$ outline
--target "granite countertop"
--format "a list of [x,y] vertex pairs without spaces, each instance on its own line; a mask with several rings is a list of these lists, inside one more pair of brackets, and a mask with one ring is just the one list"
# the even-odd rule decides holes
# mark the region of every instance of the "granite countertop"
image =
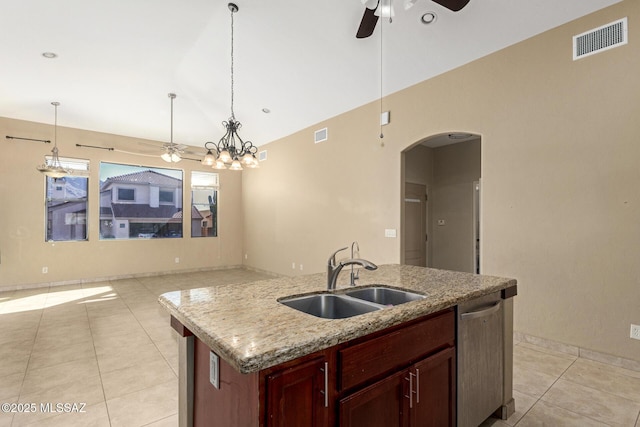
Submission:
[[[504,278],[401,265],[382,265],[375,271],[360,270],[359,286],[378,284],[406,289],[426,295],[424,299],[344,319],[323,319],[299,311],[278,303],[278,299],[326,290],[326,273],[272,279],[243,284],[216,285],[211,287],[169,292],[160,296],[159,301],[169,312],[212,350],[242,373],[251,373],[432,313],[457,305],[462,302],[516,285],[516,280]],[[339,276],[336,294],[348,290],[348,266]]]

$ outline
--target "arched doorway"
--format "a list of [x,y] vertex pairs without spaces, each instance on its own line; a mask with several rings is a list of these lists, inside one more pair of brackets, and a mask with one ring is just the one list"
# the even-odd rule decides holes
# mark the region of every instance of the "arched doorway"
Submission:
[[403,191],[401,259],[403,263],[459,271],[480,273],[480,213],[481,137],[476,134],[456,132],[450,132],[426,138],[403,151]]

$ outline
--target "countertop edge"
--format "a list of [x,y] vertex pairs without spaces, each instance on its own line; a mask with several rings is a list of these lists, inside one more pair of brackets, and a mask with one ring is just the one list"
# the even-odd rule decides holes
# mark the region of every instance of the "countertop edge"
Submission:
[[[318,319],[318,322],[331,322],[340,327],[333,328],[331,333],[323,333],[308,339],[301,339],[293,346],[286,346],[266,352],[257,352],[252,355],[243,355],[236,349],[230,347],[226,341],[213,333],[202,328],[195,322],[191,320],[189,313],[184,311],[184,307],[176,305],[172,300],[170,296],[176,296],[180,291],[166,293],[160,296],[158,301],[166,310],[212,350],[242,374],[248,374],[292,360],[366,335],[443,310],[456,306],[463,302],[508,288],[516,286],[517,281],[512,279],[484,276],[495,280],[492,285],[464,293],[454,292],[447,298],[442,298],[434,302],[429,299],[420,300],[372,313],[357,316],[361,321],[366,319],[368,322],[360,322],[353,327],[349,321]],[[249,283],[243,286],[253,286],[279,279],[268,279],[270,280]],[[406,289],[415,290],[412,286],[406,286]]]

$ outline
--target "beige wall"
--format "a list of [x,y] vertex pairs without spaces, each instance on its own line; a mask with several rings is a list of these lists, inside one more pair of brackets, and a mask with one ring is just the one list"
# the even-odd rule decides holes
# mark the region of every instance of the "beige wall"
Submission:
[[[220,174],[219,238],[202,238],[162,239],[123,241],[99,240],[99,164],[100,160],[145,166],[168,167],[159,157],[134,156],[122,153],[75,147],[76,143],[101,146],[111,146],[130,151],[149,151],[149,146],[139,144],[153,142],[94,132],[58,127],[58,144],[61,156],[89,159],[91,168],[89,198],[88,229],[89,241],[45,243],[45,177],[35,169],[51,151],[51,144],[5,139],[5,135],[33,138],[53,139],[53,126],[44,124],[0,118],[0,135],[2,139],[2,155],[0,159],[0,290],[45,283],[54,283],[141,274],[156,273],[242,264],[242,246],[241,175],[225,171]],[[196,162],[184,160],[174,168],[183,169],[186,189],[190,187],[190,174],[192,170],[208,170]],[[190,191],[185,191],[183,206],[190,206]],[[184,223],[184,235],[190,235],[189,221]],[[48,266],[48,274],[42,274],[42,266]],[[177,256],[180,260],[179,264],[174,263]]]
[[[640,361],[640,341],[629,339],[629,323],[640,323],[640,265],[637,261],[640,247],[640,177],[637,120],[640,115],[640,33],[635,29],[640,21],[640,2],[628,0],[523,42],[386,98],[383,105],[392,112],[393,122],[385,128],[384,146],[378,137],[378,103],[372,103],[266,146],[269,157],[259,170],[245,174],[242,187],[245,218],[244,249],[248,265],[285,274],[300,274],[291,269],[291,262],[304,263],[304,273],[323,271],[329,252],[358,239],[362,256],[378,263],[400,262],[400,239],[384,238],[384,228],[400,228],[401,196],[401,151],[428,137],[453,130],[471,132],[482,136],[482,272],[518,278],[519,294],[515,303],[515,327],[518,331]],[[573,62],[570,37],[628,15],[631,37],[628,45]],[[330,140],[313,145],[313,131],[328,125]]]

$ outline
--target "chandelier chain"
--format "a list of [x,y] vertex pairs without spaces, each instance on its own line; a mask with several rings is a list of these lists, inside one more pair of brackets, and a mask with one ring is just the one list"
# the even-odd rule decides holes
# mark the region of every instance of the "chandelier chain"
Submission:
[[231,93],[231,117],[222,123],[226,130],[224,134],[217,143],[209,141],[204,144],[207,153],[201,161],[203,165],[211,166],[215,169],[228,169],[237,171],[243,169],[242,165],[250,168],[254,168],[258,167],[258,161],[256,157],[257,149],[250,141],[245,141],[238,135],[238,131],[242,126],[240,122],[235,119],[234,100],[235,95],[234,90],[234,15],[238,10],[238,6],[234,3],[229,3],[228,7],[231,12],[231,47],[230,51],[231,55],[230,67]]
[[235,121],[234,106],[234,16],[233,16],[235,12],[234,8],[231,8],[231,118]]

